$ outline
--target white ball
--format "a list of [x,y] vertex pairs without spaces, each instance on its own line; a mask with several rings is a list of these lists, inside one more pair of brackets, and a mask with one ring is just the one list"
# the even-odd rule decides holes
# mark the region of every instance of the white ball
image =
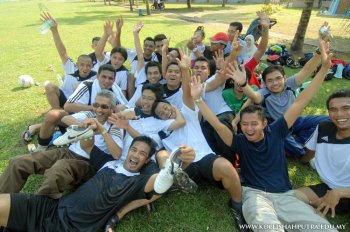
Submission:
[[34,81],[32,77],[28,75],[22,75],[18,77],[19,86],[22,87],[29,87],[33,85],[34,85]]

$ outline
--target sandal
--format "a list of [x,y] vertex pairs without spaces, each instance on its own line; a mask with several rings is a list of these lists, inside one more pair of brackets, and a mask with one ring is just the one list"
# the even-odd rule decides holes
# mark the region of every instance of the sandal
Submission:
[[25,144],[27,144],[31,142],[33,140],[34,134],[31,133],[29,129],[30,125],[28,125],[22,134],[22,139]]

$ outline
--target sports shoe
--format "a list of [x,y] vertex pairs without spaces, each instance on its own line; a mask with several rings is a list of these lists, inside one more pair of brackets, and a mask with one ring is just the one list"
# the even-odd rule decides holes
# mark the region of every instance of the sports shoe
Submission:
[[175,173],[174,178],[174,185],[175,185],[182,191],[186,193],[195,193],[198,187],[198,185],[190,178],[186,172],[184,172],[181,168]]
[[48,146],[45,146],[38,144],[36,147],[35,144],[29,144],[28,147],[29,152],[31,153],[35,152],[44,151],[48,149]]
[[165,192],[171,187],[174,182],[174,178],[173,176],[180,168],[182,164],[182,162],[178,157],[181,153],[181,151],[178,147],[177,149],[173,150],[169,157],[166,161],[164,167],[159,173],[155,181],[154,186],[154,191],[159,194],[163,194]]
[[243,232],[247,232],[250,230],[246,228],[246,224],[242,211],[242,203],[237,203],[230,199],[228,203],[228,205],[233,216],[234,220],[234,221],[238,230],[238,231]]
[[87,139],[91,138],[94,134],[93,129],[81,127],[77,125],[72,125],[67,128],[67,132],[53,141],[53,144],[56,146],[61,146],[76,142],[77,141],[83,139]]

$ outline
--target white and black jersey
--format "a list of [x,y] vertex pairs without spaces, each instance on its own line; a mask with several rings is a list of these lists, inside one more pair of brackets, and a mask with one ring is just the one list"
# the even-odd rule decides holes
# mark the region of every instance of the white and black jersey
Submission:
[[[86,81],[81,83],[74,92],[68,99],[67,102],[71,103],[75,103],[85,105],[90,105],[94,103],[95,101],[96,94],[101,91],[101,88],[97,79],[93,81]],[[115,94],[116,98],[116,104],[120,104],[127,105],[128,102],[119,86],[115,85],[114,84],[110,90],[111,91]]]
[[[123,135],[124,133],[122,129],[115,127],[114,127],[106,121],[103,125],[103,126],[106,130],[111,136],[114,142],[122,149],[123,147]],[[107,154],[110,154],[109,149],[108,151],[107,145],[103,137],[103,135],[99,134],[95,135],[94,136],[94,145],[98,147],[99,149]],[[89,159],[90,157],[85,151],[81,149],[80,145],[80,141],[74,143],[69,146],[69,150],[70,150],[79,155],[85,158]],[[81,111],[83,112],[76,113],[72,115],[72,116],[80,121],[82,121],[88,118],[96,118],[96,114],[92,111]]]
[[[126,91],[127,89],[127,83],[129,71],[123,64],[121,67],[115,70],[115,80],[114,84],[119,86],[123,91]],[[100,66],[104,64],[109,64],[111,65],[110,57],[105,56],[104,60],[100,62],[101,61],[98,61],[99,65]]]
[[75,90],[81,82],[89,80],[93,80],[92,81],[96,79],[96,75],[97,73],[93,71],[91,71],[87,77],[81,77],[78,70],[71,74],[66,74],[62,85],[60,89],[61,89],[64,94],[67,98],[72,95]]
[[338,188],[350,188],[350,138],[340,139],[336,138],[337,129],[335,125],[330,121],[322,121],[318,126],[311,137],[306,143],[305,146],[310,150],[315,151],[315,156],[312,161],[319,175],[323,182],[327,184],[331,189]]
[[180,85],[177,89],[173,90],[169,90],[166,84],[164,84],[162,85],[164,92],[163,98],[169,102],[171,104],[175,106],[180,110],[183,104],[183,98],[182,100],[183,95],[183,91],[181,85],[180,83]]

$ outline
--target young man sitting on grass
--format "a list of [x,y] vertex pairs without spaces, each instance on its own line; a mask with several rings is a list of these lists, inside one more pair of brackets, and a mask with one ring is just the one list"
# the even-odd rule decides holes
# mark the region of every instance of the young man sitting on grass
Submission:
[[[154,153],[156,145],[152,139],[145,136],[139,136],[134,139],[127,153],[127,156],[124,162],[118,161],[112,165],[104,164],[100,162],[91,164],[97,167],[102,166],[102,169],[94,176],[74,192],[69,194],[58,200],[40,196],[28,195],[19,193],[5,194],[0,194],[0,226],[4,226],[12,231],[26,231],[30,232],[43,231],[80,231],[93,232],[97,231],[106,224],[113,214],[127,205],[140,200],[151,200],[156,198],[154,190],[155,180],[159,174],[147,175],[140,175],[139,171],[150,159]],[[98,161],[100,157],[95,157],[90,159]]]
[[341,89],[330,95],[327,101],[327,105],[330,121],[325,121],[320,123],[314,133],[305,145],[307,149],[305,156],[305,162],[309,162],[313,164],[323,183],[297,189],[302,193],[302,199],[316,208],[318,212],[324,216],[330,211],[333,218],[337,214],[350,214],[350,123],[350,89]]
[[[264,109],[260,106],[253,105],[245,108],[240,112],[241,120],[240,122],[242,133],[236,135],[224,125],[217,118],[201,98],[201,94],[203,87],[198,78],[194,76],[194,81],[191,92],[192,96],[203,115],[215,129],[226,144],[231,147],[232,151],[240,156],[240,161],[241,173],[244,180],[243,184],[243,214],[246,221],[250,226],[259,226],[255,230],[263,229],[270,225],[269,230],[278,231],[284,231],[286,226],[294,226],[310,224],[315,225],[329,225],[329,222],[316,214],[312,207],[299,200],[291,189],[292,187],[288,175],[287,161],[284,152],[285,137],[289,135],[289,130],[304,109],[318,91],[331,64],[332,55],[325,52],[329,49],[324,42],[321,43],[322,63],[322,67],[308,87],[298,96],[282,117],[276,119],[272,124],[268,125],[267,120],[264,114]],[[241,77],[235,79],[236,83],[242,85],[246,85],[245,75],[245,71],[242,67],[235,64],[233,75]],[[238,80],[244,79],[244,83]]]

